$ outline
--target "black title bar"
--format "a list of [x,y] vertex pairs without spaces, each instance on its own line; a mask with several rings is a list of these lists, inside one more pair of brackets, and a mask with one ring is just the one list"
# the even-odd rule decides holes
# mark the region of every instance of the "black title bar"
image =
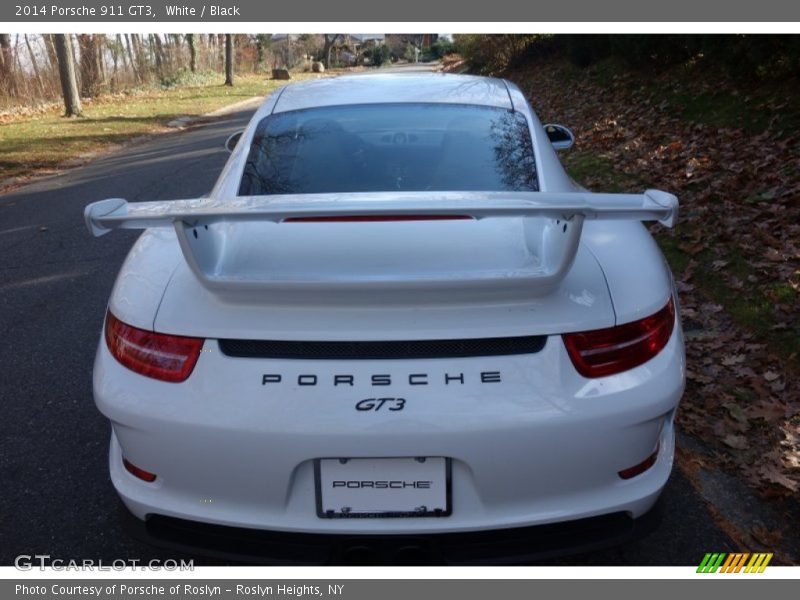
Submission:
[[543,22],[778,22],[783,24],[800,22],[800,3],[783,0],[725,0],[673,0],[669,2],[633,0],[538,0],[523,2],[516,0],[493,0],[489,3],[435,2],[423,0],[377,3],[373,0],[307,0],[303,2],[289,2],[277,0],[221,0],[217,2],[202,0],[183,0],[176,2],[137,0],[35,0],[27,2],[11,0],[0,3],[0,27],[11,30],[14,23],[88,22],[94,23],[147,22],[246,23],[261,22],[438,22],[446,23]]

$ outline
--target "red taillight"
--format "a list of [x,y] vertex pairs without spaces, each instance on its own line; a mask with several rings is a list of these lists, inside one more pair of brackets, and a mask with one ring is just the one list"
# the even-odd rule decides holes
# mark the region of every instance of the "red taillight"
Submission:
[[666,306],[655,314],[635,322],[600,330],[566,334],[562,336],[570,357],[577,371],[582,375],[589,378],[607,376],[631,369],[646,362],[660,352],[669,340],[674,326],[675,316],[673,302],[671,298]]
[[122,365],[140,374],[167,382],[182,382],[188,378],[195,366],[204,342],[202,338],[186,337],[162,334],[135,328],[120,321],[109,311],[106,318],[105,333],[106,342],[111,353]]
[[658,457],[659,447],[656,447],[656,450],[645,460],[638,464],[618,472],[619,477],[623,479],[630,479],[644,472],[652,467],[655,463]]
[[127,460],[128,459],[123,458],[123,464],[127,471],[136,477],[144,481],[148,482],[152,482],[156,480],[156,475],[138,467]]

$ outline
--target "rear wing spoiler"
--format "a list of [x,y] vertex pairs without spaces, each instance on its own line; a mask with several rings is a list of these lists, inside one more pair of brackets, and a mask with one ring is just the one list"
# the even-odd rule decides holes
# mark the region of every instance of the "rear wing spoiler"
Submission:
[[[122,199],[108,199],[87,205],[84,215],[89,230],[96,238],[114,229],[142,229],[158,227],[174,227],[186,261],[203,284],[211,290],[258,289],[288,290],[300,287],[325,289],[361,286],[362,290],[383,286],[394,289],[421,286],[429,289],[440,284],[453,291],[455,280],[468,287],[500,285],[522,286],[530,293],[543,292],[562,279],[572,265],[585,219],[657,221],[668,228],[673,226],[678,216],[678,198],[660,190],[648,190],[641,194],[617,194],[582,192],[553,193],[547,192],[397,192],[281,195],[238,197],[222,200],[207,198],[184,200],[130,203]],[[531,233],[525,239],[534,266],[527,270],[504,273],[443,273],[440,279],[428,275],[422,280],[410,273],[368,281],[341,278],[332,273],[330,280],[273,279],[268,272],[237,269],[236,256],[256,248],[243,249],[246,240],[237,239],[234,224],[315,220],[393,220],[467,218],[476,220],[505,217],[523,218]]]

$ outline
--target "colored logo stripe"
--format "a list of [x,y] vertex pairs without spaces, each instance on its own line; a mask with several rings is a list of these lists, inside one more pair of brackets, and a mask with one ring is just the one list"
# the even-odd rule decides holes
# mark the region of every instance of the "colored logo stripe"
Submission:
[[773,556],[773,553],[761,553],[757,554],[754,554],[752,559],[745,569],[744,573],[763,573]]
[[715,573],[727,555],[724,553],[706,553],[700,565],[697,570],[698,573]]
[[720,573],[738,573],[743,570],[744,573],[763,573],[773,556],[773,553],[733,553],[729,554],[725,553],[706,553],[697,570],[698,573],[715,573],[718,569]]

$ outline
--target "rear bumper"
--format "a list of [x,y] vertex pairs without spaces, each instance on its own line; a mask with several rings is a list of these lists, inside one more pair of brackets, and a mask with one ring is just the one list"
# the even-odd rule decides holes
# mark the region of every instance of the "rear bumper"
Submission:
[[[399,361],[363,361],[349,365],[232,359],[210,352],[201,357],[207,364],[182,385],[169,384],[141,377],[117,364],[102,343],[95,367],[95,400],[113,426],[109,461],[111,480],[126,506],[139,520],[160,516],[221,526],[297,534],[421,536],[527,528],[621,513],[635,520],[651,510],[669,476],[674,456],[674,413],[683,389],[683,347],[677,331],[664,351],[648,363],[618,376],[589,380],[577,377],[561,342],[556,339],[536,355],[442,360],[402,366],[402,370],[430,368],[431,372],[465,373],[466,385],[423,385],[396,384],[392,393],[408,399],[409,408],[401,412],[356,413],[352,402],[375,392],[368,389],[262,388],[260,372],[279,372],[294,381],[293,369],[314,367],[324,381],[344,367],[356,369],[356,381],[368,380],[370,372],[400,371]],[[314,459],[322,457],[401,457],[405,456],[442,456],[452,458],[453,515],[442,519],[319,519],[315,509]],[[617,472],[637,464],[653,453],[659,447],[658,459],[645,473],[623,480]],[[138,480],[122,467],[122,457],[159,476],[153,484]],[[503,384],[469,384],[468,377],[484,370],[503,372]]]
[[290,565],[433,565],[522,564],[589,552],[623,544],[646,536],[658,526],[661,520],[661,503],[657,502],[647,513],[635,519],[622,512],[554,524],[486,531],[420,535],[360,535],[293,533],[223,526],[157,515],[143,521],[137,518],[120,502],[120,516],[125,531],[138,540],[164,549],[207,557],[215,561],[255,564]]

